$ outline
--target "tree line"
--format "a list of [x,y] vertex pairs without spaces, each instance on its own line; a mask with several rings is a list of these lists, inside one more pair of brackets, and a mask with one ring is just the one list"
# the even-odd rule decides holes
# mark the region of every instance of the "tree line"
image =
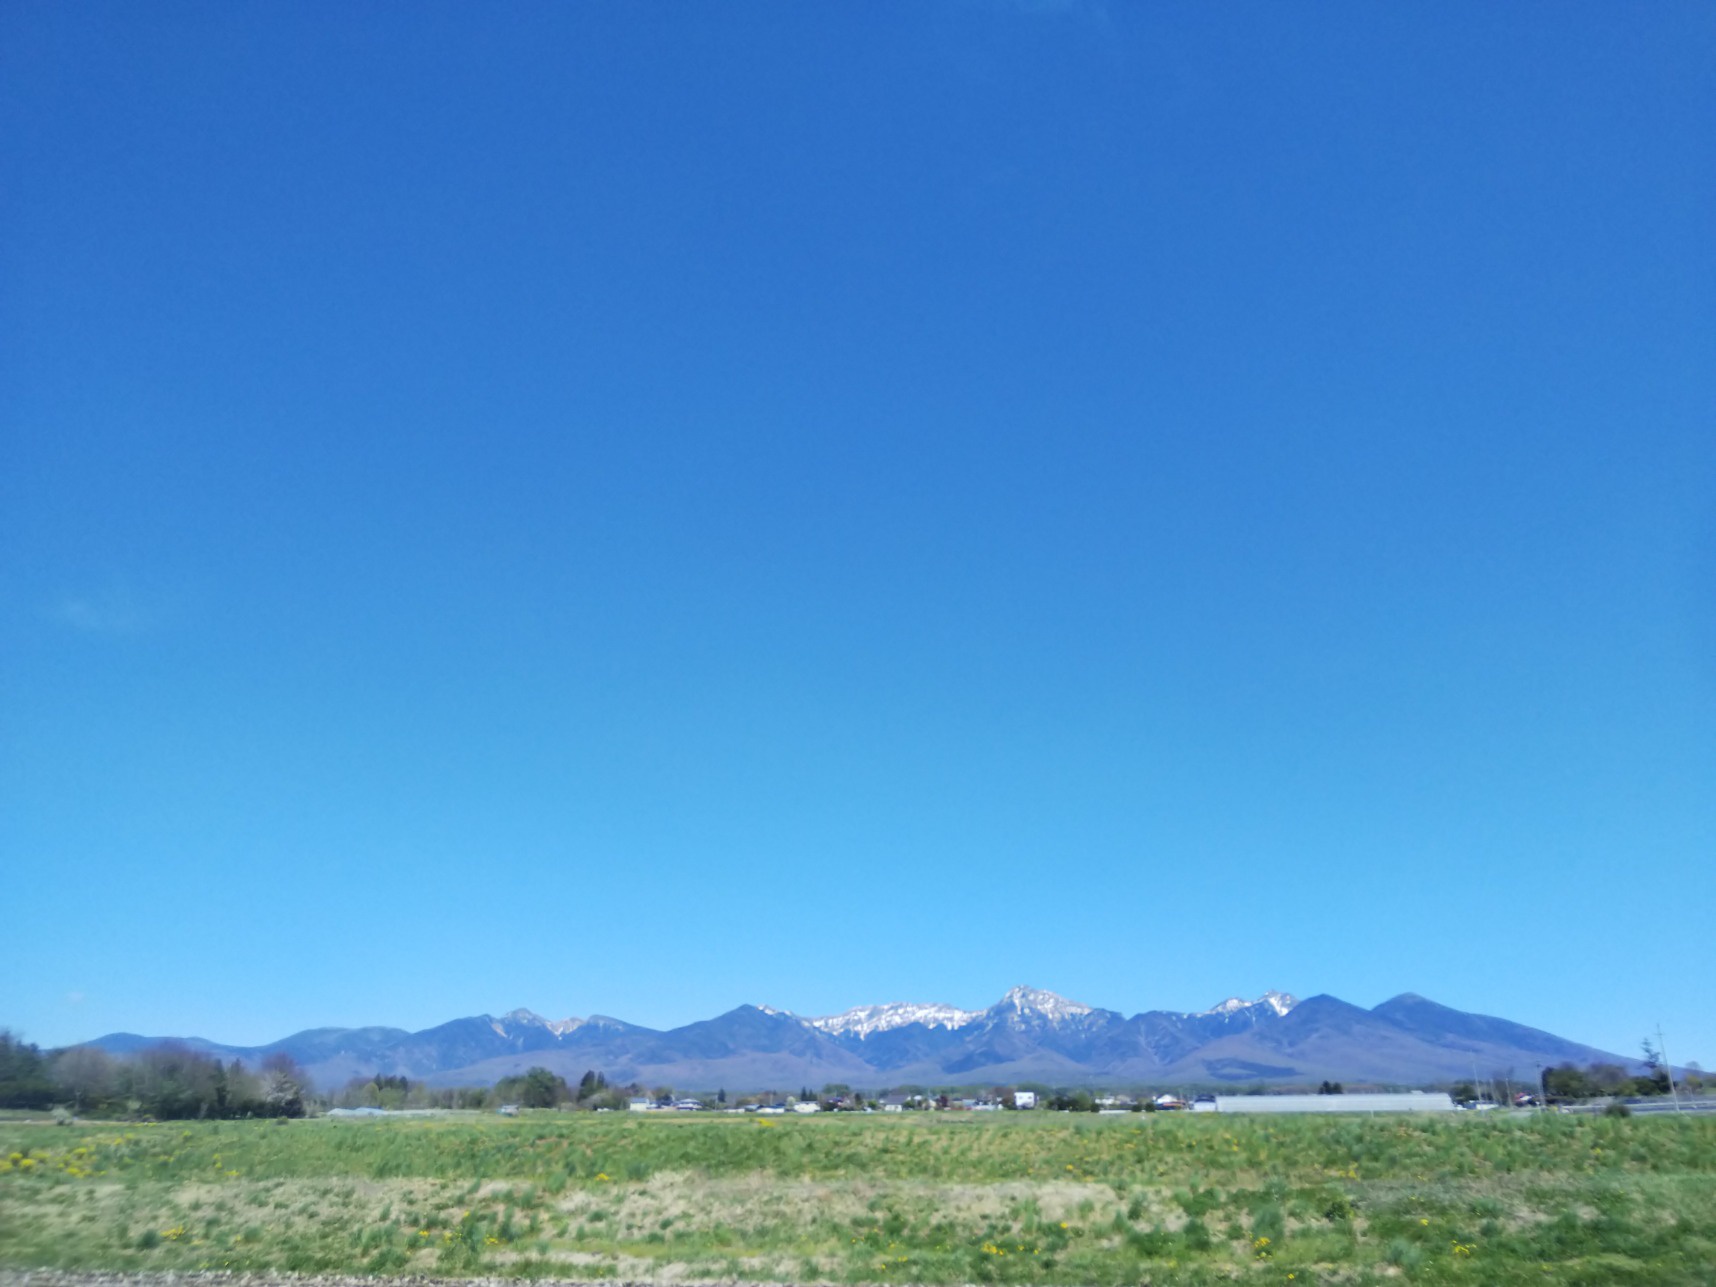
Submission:
[[287,1053],[271,1053],[254,1071],[236,1058],[228,1062],[179,1042],[163,1042],[120,1057],[90,1045],[45,1052],[0,1028],[0,1108],[65,1111],[77,1116],[170,1119],[266,1117],[303,1117],[315,1107],[373,1107],[385,1109],[489,1109],[511,1104],[529,1108],[624,1109],[632,1096],[644,1093],[641,1084],[611,1085],[602,1071],[588,1070],[575,1085],[544,1067],[535,1067],[486,1087],[432,1087],[402,1075],[381,1073],[353,1078],[333,1095],[317,1096],[308,1077]]
[[640,1085],[612,1086],[602,1072],[587,1071],[576,1085],[539,1066],[486,1087],[431,1087],[398,1074],[359,1076],[331,1096],[317,1097],[308,1077],[287,1053],[271,1053],[254,1071],[237,1059],[226,1062],[179,1042],[163,1042],[120,1057],[90,1045],[45,1052],[0,1028],[0,1108],[66,1111],[78,1116],[178,1119],[305,1116],[313,1107],[484,1109],[510,1104],[536,1108],[562,1107],[623,1109],[631,1095],[642,1093]]
[[332,1107],[371,1107],[391,1110],[414,1109],[482,1109],[513,1105],[530,1108],[623,1109],[631,1095],[642,1092],[639,1086],[612,1087],[602,1072],[587,1070],[575,1085],[548,1069],[539,1066],[502,1079],[490,1087],[432,1087],[400,1075],[354,1076],[331,1100]]
[[0,1107],[31,1109],[62,1107],[77,1115],[150,1117],[162,1119],[305,1116],[309,1103],[310,1083],[289,1055],[271,1054],[254,1072],[236,1059],[228,1063],[178,1042],[163,1042],[128,1057],[116,1057],[95,1046],[78,1046],[47,1053],[0,1029]]
[[[1550,1102],[1582,1100],[1607,1096],[1618,1097],[1645,1097],[1669,1094],[1673,1088],[1669,1069],[1656,1046],[1647,1040],[1642,1043],[1642,1072],[1633,1074],[1616,1064],[1599,1062],[1580,1068],[1569,1062],[1543,1070],[1541,1090]],[[1703,1092],[1705,1078],[1697,1065],[1692,1065],[1681,1078],[1680,1087],[1693,1093]]]

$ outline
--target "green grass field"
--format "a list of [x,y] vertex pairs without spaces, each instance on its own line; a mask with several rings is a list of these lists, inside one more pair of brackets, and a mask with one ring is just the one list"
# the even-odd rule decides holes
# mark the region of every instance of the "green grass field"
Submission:
[[542,1114],[488,1118],[53,1126],[0,1122],[0,1266],[140,1270],[221,1269],[540,1277],[870,1283],[1226,1283],[1707,1284],[1716,1278],[1716,1119],[1567,1117],[1268,1119],[1191,1115],[938,1114],[812,1118]]

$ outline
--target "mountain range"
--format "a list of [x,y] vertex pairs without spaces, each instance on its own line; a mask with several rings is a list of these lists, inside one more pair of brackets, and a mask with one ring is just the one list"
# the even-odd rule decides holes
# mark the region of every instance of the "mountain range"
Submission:
[[[1234,997],[1202,1012],[1152,1011],[1129,1016],[1021,986],[984,1011],[911,1003],[862,1006],[838,1015],[808,1018],[763,1006],[743,1005],[717,1017],[662,1032],[600,1015],[552,1021],[526,1010],[461,1018],[418,1032],[383,1027],[311,1029],[260,1047],[233,1047],[198,1038],[176,1038],[197,1051],[254,1065],[278,1051],[291,1055],[322,1088],[335,1088],[354,1076],[399,1075],[437,1085],[486,1085],[538,1065],[575,1080],[588,1070],[602,1071],[610,1082],[748,1091],[842,1082],[865,1090],[904,1085],[1002,1084],[1031,1081],[1062,1085],[1283,1084],[1321,1080],[1417,1085],[1505,1073],[1534,1080],[1538,1065],[1634,1061],[1507,1020],[1462,1012],[1407,992],[1368,1010],[1324,994],[1301,1000],[1276,991],[1250,1001]],[[116,1054],[130,1053],[164,1040],[117,1032],[89,1043]]]

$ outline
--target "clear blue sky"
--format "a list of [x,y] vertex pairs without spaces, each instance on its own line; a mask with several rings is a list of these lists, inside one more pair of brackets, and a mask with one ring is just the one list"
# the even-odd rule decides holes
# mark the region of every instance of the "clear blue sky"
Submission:
[[0,842],[8,915],[0,1021],[47,1045],[121,1029],[256,1043],[319,1024],[416,1026],[514,1006],[672,1026],[753,1000],[814,1014],[898,998],[984,1006],[1021,981],[1130,1013],[1282,989],[1373,1004],[1406,989],[1628,1053],[1660,1022],[1674,1057],[1716,1063],[1709,971],[1716,869],[1716,10],[1705,3],[1321,6],[1083,3],[14,4],[0,10]]

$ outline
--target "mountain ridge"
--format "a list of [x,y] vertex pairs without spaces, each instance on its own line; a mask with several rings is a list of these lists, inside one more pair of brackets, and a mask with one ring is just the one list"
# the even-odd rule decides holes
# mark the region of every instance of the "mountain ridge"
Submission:
[[[855,1007],[838,1015],[806,1017],[766,1006],[743,1004],[712,1018],[661,1031],[600,1015],[550,1020],[528,1009],[454,1019],[418,1032],[382,1026],[307,1029],[259,1047],[228,1046],[199,1037],[171,1038],[206,1054],[256,1065],[275,1052],[293,1056],[318,1085],[331,1089],[356,1076],[400,1075],[438,1085],[487,1084],[538,1065],[574,1079],[589,1069],[601,1070],[611,1081],[760,1090],[837,1081],[872,1089],[893,1085],[1042,1081],[1061,1085],[1295,1083],[1325,1079],[1419,1085],[1510,1071],[1529,1081],[1544,1064],[1634,1061],[1503,1018],[1461,1012],[1406,991],[1368,1010],[1322,993],[1305,999],[1273,990],[1251,1001],[1233,996],[1202,1012],[1155,1010],[1128,1016],[1023,985],[981,1011],[912,1001]],[[86,1044],[128,1055],[164,1039],[115,1032]]]

